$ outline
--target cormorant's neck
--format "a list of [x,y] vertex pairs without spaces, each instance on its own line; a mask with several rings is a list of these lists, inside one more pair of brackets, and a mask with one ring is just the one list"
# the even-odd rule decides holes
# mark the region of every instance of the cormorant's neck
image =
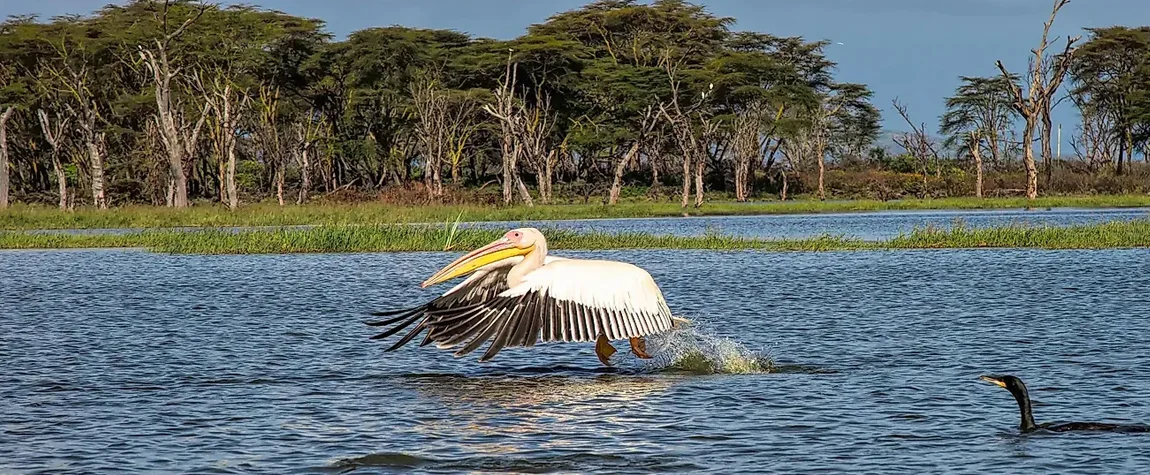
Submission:
[[1031,404],[1026,387],[1020,384],[1019,386],[1009,388],[1017,402],[1020,410],[1020,431],[1027,432],[1037,429],[1032,415]]

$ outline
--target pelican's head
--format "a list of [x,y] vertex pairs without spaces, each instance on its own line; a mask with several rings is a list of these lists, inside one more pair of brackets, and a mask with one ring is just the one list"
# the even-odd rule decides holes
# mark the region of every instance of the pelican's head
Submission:
[[534,228],[518,228],[509,231],[500,238],[484,246],[470,252],[459,258],[434,274],[421,284],[423,288],[473,272],[479,268],[515,257],[526,255],[545,242],[542,233]]

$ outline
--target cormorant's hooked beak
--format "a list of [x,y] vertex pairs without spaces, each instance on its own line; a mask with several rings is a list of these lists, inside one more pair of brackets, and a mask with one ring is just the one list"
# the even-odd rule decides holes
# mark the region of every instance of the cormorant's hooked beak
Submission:
[[501,238],[493,242],[464,255],[437,272],[422,283],[421,289],[474,271],[484,266],[512,257],[525,255],[533,250],[535,246],[529,246],[525,248],[520,248],[507,238]]
[[992,375],[982,375],[978,379],[994,384],[1003,388],[1006,388],[1006,383],[1000,378],[996,376]]

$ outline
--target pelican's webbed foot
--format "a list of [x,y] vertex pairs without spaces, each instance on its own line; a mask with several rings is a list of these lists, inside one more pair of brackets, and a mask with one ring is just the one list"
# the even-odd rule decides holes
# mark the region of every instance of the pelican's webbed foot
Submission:
[[631,349],[633,354],[639,358],[644,359],[651,359],[652,357],[646,351],[646,347],[645,340],[640,337],[631,337],[630,340]]
[[610,343],[604,334],[600,334],[596,340],[595,351],[598,358],[605,366],[611,366],[609,362],[610,357],[617,351]]

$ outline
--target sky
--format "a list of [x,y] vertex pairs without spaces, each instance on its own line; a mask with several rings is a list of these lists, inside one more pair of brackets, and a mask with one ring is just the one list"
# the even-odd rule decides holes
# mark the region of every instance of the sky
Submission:
[[[801,36],[809,40],[830,40],[826,55],[838,64],[837,78],[841,81],[866,83],[876,93],[873,101],[882,111],[886,130],[909,130],[890,103],[895,98],[906,104],[915,123],[925,122],[933,133],[944,110],[944,100],[959,84],[959,76],[985,76],[999,74],[994,62],[1001,59],[1011,71],[1022,73],[1041,36],[1043,22],[1048,18],[1054,0],[695,0],[714,14],[736,18],[734,29],[760,31],[782,36]],[[484,37],[508,39],[521,35],[530,24],[545,22],[550,15],[582,6],[591,0],[251,0],[242,2],[326,21],[329,30],[341,39],[352,31],[375,26],[403,25],[413,27],[452,29]],[[1150,24],[1150,0],[1072,0],[1060,13],[1051,32],[1062,43],[1068,35],[1084,34],[1083,28],[1119,25],[1136,26]],[[113,0],[0,0],[0,15],[38,14],[46,18],[65,13],[90,13]],[[1064,134],[1070,133],[1077,122],[1077,114],[1067,102],[1054,111],[1054,121],[1063,126]]]

